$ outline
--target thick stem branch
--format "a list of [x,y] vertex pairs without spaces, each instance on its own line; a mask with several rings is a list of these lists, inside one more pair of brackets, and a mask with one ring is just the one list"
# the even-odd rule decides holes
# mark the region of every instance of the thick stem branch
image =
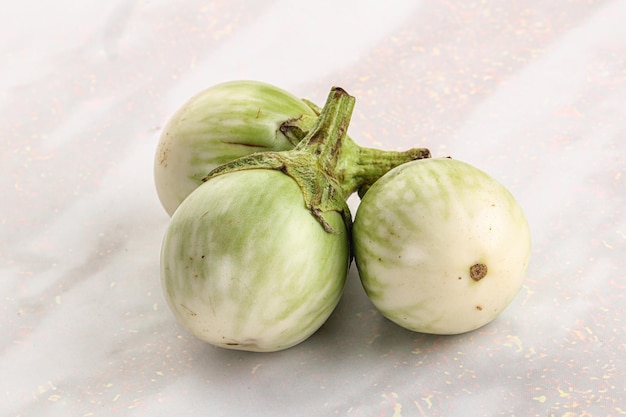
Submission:
[[344,90],[338,87],[333,87],[329,95],[326,103],[316,122],[307,135],[295,148],[296,151],[306,151],[316,156],[321,167],[327,174],[332,174],[339,162],[345,142],[352,142],[346,139],[346,135],[350,121],[355,102],[355,98],[351,96]]
[[[327,147],[323,160],[327,162],[326,166],[341,185],[342,190],[346,197],[357,191],[361,198],[372,184],[388,171],[404,163],[419,159],[431,157],[430,151],[425,148],[414,148],[404,151],[389,151],[372,148],[362,147],[356,144],[347,134],[341,141],[341,146]],[[281,126],[281,132],[295,142],[302,142],[308,133],[312,131],[317,122],[317,117],[304,115],[299,118],[286,121]],[[320,116],[323,109],[308,100],[303,100]]]

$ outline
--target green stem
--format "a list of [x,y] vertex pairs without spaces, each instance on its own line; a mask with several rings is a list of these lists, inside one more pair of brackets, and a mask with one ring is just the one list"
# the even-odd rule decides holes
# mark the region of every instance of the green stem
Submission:
[[[355,98],[351,96],[344,90],[338,87],[333,87],[329,95],[325,105],[315,123],[309,132],[295,148],[296,152],[302,151],[314,155],[321,169],[327,174],[336,179],[335,171],[340,162],[338,161],[343,154],[343,150],[348,143],[353,143],[346,135],[350,121],[355,102]],[[346,199],[353,191],[345,190],[349,193],[345,195]]]
[[420,159],[429,158],[431,155],[429,150],[424,148],[415,148],[404,151],[385,151],[377,149],[357,146],[352,140],[345,142],[342,155],[339,163],[335,169],[335,175],[348,195],[358,191],[361,198],[370,186],[389,171],[394,168],[404,163]]
[[[347,230],[351,225],[351,215],[346,203],[348,195],[335,176],[334,171],[339,159],[354,105],[355,99],[342,89],[335,87],[331,91],[324,109],[315,121],[306,135],[293,150],[280,152],[262,152],[242,157],[220,166],[211,171],[202,181],[208,181],[217,176],[243,170],[262,169],[278,170],[291,177],[301,189],[306,206],[327,232],[335,232],[322,214],[326,212],[336,211],[342,214]],[[306,131],[296,127],[287,130],[297,136]]]
[[206,181],[216,176],[242,170],[263,169],[278,170],[291,177],[301,189],[306,206],[327,232],[335,232],[323,216],[324,212],[335,211],[341,213],[347,229],[351,229],[351,216],[346,200],[353,193],[357,191],[362,196],[371,185],[391,169],[406,162],[431,156],[428,150],[419,148],[401,152],[380,150],[360,147],[346,135],[356,99],[344,90],[335,86],[329,94],[325,106],[319,113],[319,117],[302,117],[282,123],[281,131],[291,139],[298,143],[293,150],[280,152],[262,152],[242,157],[216,168],[202,180]]
[[[348,135],[343,139],[341,147],[328,147],[328,153],[333,157],[328,159],[332,174],[339,182],[344,193],[347,197],[357,191],[361,198],[372,184],[391,169],[410,161],[432,157],[427,148],[414,148],[404,151],[389,151],[372,148],[362,147],[356,144]],[[302,143],[308,132],[312,131],[316,125],[318,117],[304,115],[298,118],[286,121],[280,127],[281,132],[295,143]],[[303,99],[317,115],[321,115],[324,110],[308,100]]]

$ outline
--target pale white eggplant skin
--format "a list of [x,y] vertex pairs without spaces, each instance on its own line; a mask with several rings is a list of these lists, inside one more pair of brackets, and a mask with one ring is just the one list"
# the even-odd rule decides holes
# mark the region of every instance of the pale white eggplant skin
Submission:
[[163,130],[158,143],[154,164],[154,174],[156,189],[161,203],[170,216],[186,197],[201,184],[203,178],[217,166],[255,152],[288,150],[294,146],[279,129],[283,122],[305,115],[317,116],[305,102],[288,92],[272,85],[260,82],[243,80],[223,83],[207,88],[190,99],[171,117]]
[[337,233],[328,233],[305,206],[301,190],[295,181],[280,171],[254,169],[229,173],[212,178],[193,191],[174,214],[164,236],[161,257],[161,276],[164,295],[177,320],[196,337],[217,346],[232,349],[265,352],[282,350],[295,345],[306,339],[322,326],[336,306],[342,294],[351,257],[349,235],[341,215],[334,211],[324,213],[325,218]]
[[[521,288],[528,266],[531,248],[530,233],[526,217],[513,196],[506,188],[486,173],[464,162],[447,158],[436,158],[409,162],[390,171],[375,183],[364,196],[357,210],[353,231],[355,259],[364,289],[375,306],[384,316],[401,326],[413,331],[434,334],[458,334],[476,329],[492,321],[509,305]],[[471,268],[475,265],[474,273],[486,265],[486,275],[472,278]]]

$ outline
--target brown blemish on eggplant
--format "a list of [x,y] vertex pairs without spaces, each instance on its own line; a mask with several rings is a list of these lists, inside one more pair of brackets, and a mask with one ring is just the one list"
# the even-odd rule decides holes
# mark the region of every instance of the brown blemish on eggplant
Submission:
[[470,276],[475,282],[479,281],[485,277],[487,275],[488,269],[486,265],[482,263],[478,263],[471,266],[469,272],[470,272]]

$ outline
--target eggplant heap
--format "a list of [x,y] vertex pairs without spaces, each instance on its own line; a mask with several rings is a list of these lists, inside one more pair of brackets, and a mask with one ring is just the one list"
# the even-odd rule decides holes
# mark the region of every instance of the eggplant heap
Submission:
[[[161,278],[164,295],[176,319],[196,337],[223,348],[268,352],[289,348],[307,339],[323,325],[340,301],[353,257],[367,295],[384,316],[409,330],[449,335],[472,330],[494,319],[518,292],[527,267],[530,248],[528,225],[520,207],[504,187],[480,170],[452,159],[431,159],[429,149],[417,148],[399,152],[360,147],[346,134],[356,99],[339,87],[332,88],[323,109],[273,86],[251,81],[225,83],[202,91],[173,116],[162,134],[155,158],[155,181],[162,204],[171,217],[163,241],[161,255]],[[362,198],[354,221],[345,200],[356,191]]]

